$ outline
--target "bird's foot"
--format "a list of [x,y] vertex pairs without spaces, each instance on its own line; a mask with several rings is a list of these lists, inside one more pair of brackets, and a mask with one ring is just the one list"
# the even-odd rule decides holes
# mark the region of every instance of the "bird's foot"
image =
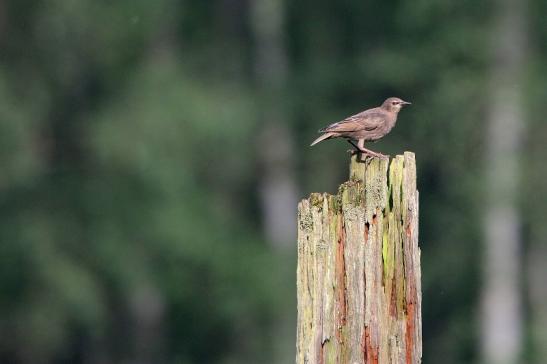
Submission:
[[347,142],[351,144],[355,149],[351,149],[347,151],[349,152],[352,156],[356,154],[361,153],[367,156],[380,158],[383,159],[389,159],[390,155],[385,155],[365,148],[360,145],[356,145],[352,140],[348,139],[347,138]]
[[390,157],[390,155],[388,155],[380,153],[374,152],[373,156],[383,159],[389,159]]
[[359,154],[363,154],[364,156],[373,157],[371,158],[376,157],[382,159],[389,159],[390,157],[391,156],[380,153],[371,151],[367,149],[365,150],[350,149],[346,151],[352,156]]
[[385,155],[381,153],[379,153],[373,152],[375,153],[365,152],[367,153],[363,153],[363,154],[372,158],[377,157],[375,158],[384,159],[389,159],[390,157],[389,155]]

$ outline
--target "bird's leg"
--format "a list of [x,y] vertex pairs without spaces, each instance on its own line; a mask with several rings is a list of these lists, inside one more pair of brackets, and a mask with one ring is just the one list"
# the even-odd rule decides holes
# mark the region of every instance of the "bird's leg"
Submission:
[[357,145],[359,150],[361,151],[365,150],[364,145],[365,140],[362,138],[358,140],[358,144]]
[[354,142],[349,139],[346,139],[346,141],[352,145],[355,149],[349,149],[347,152],[352,155],[356,154],[360,152],[358,147]]
[[356,149],[352,149],[348,150],[348,154],[349,152],[352,156],[353,155],[361,153],[370,154],[367,152],[363,151],[364,147],[363,148],[364,140],[359,140],[357,145],[350,139],[346,139],[348,143],[349,143]]
[[364,139],[359,139],[357,145],[352,141],[349,139],[346,140],[356,149],[354,150],[347,151],[352,154],[360,152],[368,155],[380,158],[389,158],[389,156],[364,148]]

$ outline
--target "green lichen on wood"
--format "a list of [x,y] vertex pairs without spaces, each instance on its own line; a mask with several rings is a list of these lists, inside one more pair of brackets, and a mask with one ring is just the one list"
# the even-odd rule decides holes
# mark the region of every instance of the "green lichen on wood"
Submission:
[[370,162],[370,158],[369,160],[363,160],[362,156],[358,155],[354,155],[351,157],[350,164],[350,176],[349,180],[352,181],[364,181],[364,177],[365,173],[366,165],[367,162]]
[[385,226],[382,238],[382,255],[384,272],[384,282],[388,281],[392,278],[393,274],[392,273],[394,265],[393,237],[390,234],[393,227],[393,214],[389,213],[384,220],[384,226]]
[[362,204],[363,196],[361,192],[360,183],[359,181],[349,181],[344,183],[340,186],[339,193],[341,196],[341,206],[358,206]]
[[311,215],[308,209],[304,208],[304,202],[299,203],[298,214],[298,221],[300,229],[304,231],[310,231],[313,227],[313,223]]
[[314,194],[299,204],[298,268],[297,272],[298,308],[297,363],[362,363],[366,358],[379,363],[419,363],[421,356],[419,253],[417,242],[417,198],[414,154],[406,153],[390,161],[371,158],[360,160],[353,156],[350,163],[350,179],[341,185],[336,195]]
[[323,348],[324,352],[323,359],[325,364],[335,364],[337,363],[336,358],[336,350],[335,343],[330,340],[327,341],[323,343]]
[[309,198],[310,204],[315,207],[321,208],[323,203],[323,194],[319,193],[312,193]]
[[340,207],[340,205],[338,199],[337,200],[336,196],[330,195],[326,195],[328,202],[328,208],[330,212],[338,211]]

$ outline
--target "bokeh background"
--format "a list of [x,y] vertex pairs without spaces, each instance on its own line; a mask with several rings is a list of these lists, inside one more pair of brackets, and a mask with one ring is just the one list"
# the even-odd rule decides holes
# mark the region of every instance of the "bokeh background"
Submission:
[[291,363],[295,354],[295,215],[297,201],[312,192],[333,191],[347,178],[348,144],[333,140],[308,148],[319,128],[395,96],[414,103],[402,111],[397,126],[387,138],[369,147],[393,155],[408,150],[416,152],[421,205],[420,242],[422,251],[424,363],[547,363],[547,2],[543,0],[380,1],[276,0],[79,0],[0,0],[0,363]]

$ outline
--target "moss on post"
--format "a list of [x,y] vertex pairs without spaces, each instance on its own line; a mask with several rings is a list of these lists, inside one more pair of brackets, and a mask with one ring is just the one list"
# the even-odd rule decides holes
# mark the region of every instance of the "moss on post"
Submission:
[[414,154],[407,151],[403,156],[398,156],[391,161],[375,158],[362,161],[353,156],[350,165],[350,180],[342,184],[336,196],[314,193],[307,199],[300,201],[298,208],[298,248],[297,293],[298,298],[297,363],[421,363],[421,309],[420,254],[418,246],[418,193],[416,189],[416,170]]

